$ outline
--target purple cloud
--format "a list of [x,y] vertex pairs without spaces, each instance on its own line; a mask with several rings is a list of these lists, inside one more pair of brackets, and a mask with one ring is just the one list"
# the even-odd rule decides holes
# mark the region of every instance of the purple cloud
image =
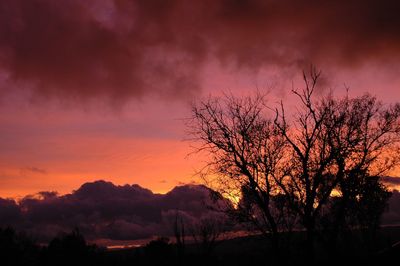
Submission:
[[0,226],[11,225],[30,232],[40,239],[46,240],[53,237],[60,231],[68,231],[78,226],[88,239],[111,239],[118,240],[141,239],[159,235],[171,235],[173,219],[177,213],[187,221],[192,222],[210,216],[219,216],[215,211],[210,210],[207,206],[214,203],[210,199],[210,190],[203,186],[189,185],[178,187],[166,194],[156,194],[137,185],[131,185],[117,186],[109,182],[101,181],[90,183],[85,183],[77,190],[70,194],[58,196],[53,192],[40,192],[37,197],[29,196],[22,199],[18,204],[12,200],[0,199]]

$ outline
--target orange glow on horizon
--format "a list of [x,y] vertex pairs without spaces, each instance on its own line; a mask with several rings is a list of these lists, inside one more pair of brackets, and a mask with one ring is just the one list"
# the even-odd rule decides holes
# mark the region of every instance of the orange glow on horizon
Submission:
[[137,184],[145,188],[151,189],[155,193],[166,193],[177,185],[185,183],[195,182],[199,180],[195,175],[195,169],[200,166],[198,156],[187,156],[190,151],[188,143],[177,140],[153,140],[137,139],[133,140],[115,139],[109,140],[107,144],[101,139],[93,139],[89,141],[84,139],[76,139],[69,141],[64,139],[63,149],[65,154],[77,154],[76,159],[72,158],[61,160],[50,160],[34,163],[34,156],[25,155],[27,161],[31,161],[35,167],[27,167],[21,168],[19,161],[13,161],[9,158],[3,158],[0,167],[1,174],[9,178],[0,179],[0,197],[7,198],[20,198],[29,194],[34,194],[41,191],[56,191],[61,194],[69,193],[78,188],[84,183],[99,180],[110,181],[117,185],[132,184]]

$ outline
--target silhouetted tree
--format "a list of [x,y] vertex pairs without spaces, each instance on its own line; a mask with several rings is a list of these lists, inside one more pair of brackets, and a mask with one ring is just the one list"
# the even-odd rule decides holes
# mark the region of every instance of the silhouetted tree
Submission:
[[[243,206],[241,215],[256,224],[262,232],[271,233],[275,250],[278,246],[278,233],[283,224],[298,220],[306,231],[307,244],[306,248],[309,259],[313,259],[315,237],[318,223],[321,218],[321,210],[326,208],[334,192],[341,195],[341,205],[337,208],[338,214],[335,223],[340,224],[339,220],[346,216],[346,211],[351,201],[360,209],[366,209],[362,202],[368,202],[367,198],[375,194],[380,194],[385,199],[380,180],[381,175],[392,168],[399,161],[400,104],[385,106],[369,95],[351,98],[347,95],[341,98],[335,97],[330,93],[319,97],[315,96],[320,74],[312,67],[309,74],[303,73],[304,88],[291,90],[300,99],[297,108],[289,117],[282,102],[279,108],[270,108],[266,105],[265,96],[258,93],[251,97],[236,97],[229,95],[222,98],[210,98],[194,106],[189,126],[191,136],[201,144],[198,151],[207,151],[210,156],[206,173],[211,177],[211,185],[223,193],[228,194],[233,191],[242,197],[238,209]],[[382,213],[380,208],[368,216],[377,218]],[[268,119],[268,110],[276,110],[274,119]],[[352,196],[353,191],[357,191],[356,196]],[[376,186],[369,186],[375,182]]]
[[63,233],[49,242],[46,252],[46,260],[48,265],[81,265],[88,264],[93,255],[96,250],[96,247],[87,244],[85,239],[78,229],[74,229],[72,232],[67,234]]
[[355,184],[349,184],[352,188],[350,193],[345,194],[335,197],[335,202],[330,211],[331,223],[327,225],[332,227],[328,229],[330,249],[334,252],[336,248],[336,243],[340,235],[347,234],[351,234],[351,231],[355,229],[361,232],[364,232],[364,240],[368,247],[371,248],[375,245],[376,237],[376,233],[381,221],[381,217],[387,206],[388,199],[390,198],[391,194],[384,185],[380,182],[378,177],[363,175],[361,178],[360,176]]
[[39,265],[39,256],[40,248],[36,244],[30,237],[23,233],[17,233],[13,228],[8,227],[6,228],[0,228],[0,264],[5,266],[12,265]]
[[215,248],[218,239],[223,232],[223,225],[218,219],[210,218],[203,218],[191,225],[191,233],[194,240],[196,244],[200,246],[202,251],[203,255],[207,256],[211,255]]
[[[336,177],[338,184],[336,190],[340,195],[336,200],[331,243],[335,243],[340,229],[350,222],[350,216],[364,216],[368,213],[369,217],[375,216],[375,228],[389,195],[381,183],[380,177],[395,166],[399,159],[398,147],[400,127],[399,122],[400,108],[398,104],[386,107],[372,96],[364,95],[364,96],[351,99],[347,96],[342,99],[334,99],[330,97],[323,102],[323,108],[327,109],[329,118],[325,123],[329,131],[328,145],[332,149],[336,170]],[[352,220],[357,222],[357,226],[370,219],[366,217],[360,218]],[[369,206],[375,206],[370,210]]]
[[206,168],[206,176],[210,186],[217,190],[223,195],[236,201],[245,192],[247,200],[240,202],[245,204],[230,213],[240,220],[245,220],[251,222],[263,233],[268,236],[272,236],[272,245],[276,251],[279,245],[277,218],[272,210],[272,197],[276,191],[277,187],[272,175],[281,160],[285,144],[282,135],[277,131],[273,121],[265,116],[265,96],[259,93],[254,96],[240,98],[229,95],[219,98],[209,98],[192,107],[193,118],[189,121],[189,134],[201,144],[198,151],[206,151],[211,157]]
[[[400,112],[400,104],[385,107],[372,96],[366,95],[349,99],[348,95],[342,98],[335,98],[331,93],[317,100],[314,94],[320,74],[313,68],[309,75],[304,74],[305,87],[300,90],[293,90],[300,100],[300,105],[292,120],[289,122],[285,115],[284,107],[277,109],[275,123],[289,145],[291,154],[287,162],[287,171],[276,180],[297,214],[298,213],[307,232],[307,249],[310,257],[313,257],[313,251],[316,223],[320,217],[321,208],[326,204],[334,191],[340,192],[344,209],[352,191],[362,191],[370,184],[369,179],[376,178],[379,184],[379,176],[390,169],[398,162],[399,156],[397,152],[399,141],[400,126],[399,122]],[[342,218],[344,214],[338,214],[338,219]],[[367,196],[359,194],[355,198]],[[380,214],[381,210],[375,210]]]
[[164,265],[170,265],[173,263],[172,260],[172,251],[171,246],[169,242],[169,238],[163,237],[158,237],[158,238],[149,242],[145,247],[145,253],[148,261],[157,265],[163,264]]
[[178,252],[178,257],[180,261],[180,263],[183,263],[183,259],[185,254],[185,232],[185,224],[183,218],[180,216],[178,211],[177,210],[173,224],[173,232],[175,237],[177,250]]

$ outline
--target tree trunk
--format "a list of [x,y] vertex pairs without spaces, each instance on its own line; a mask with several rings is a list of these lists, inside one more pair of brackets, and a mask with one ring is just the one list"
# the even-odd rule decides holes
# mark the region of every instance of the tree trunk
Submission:
[[309,265],[313,265],[314,264],[315,256],[314,244],[315,236],[315,225],[314,221],[310,218],[309,218],[306,224],[306,258],[307,262]]
[[337,211],[334,218],[332,228],[331,235],[329,239],[331,252],[335,255],[336,252],[339,236],[343,227],[345,223],[346,210],[348,202],[348,198],[346,194],[344,194],[340,203]]
[[278,255],[279,251],[279,232],[278,234],[277,230],[272,230],[271,239],[272,249],[274,253],[274,254]]
[[270,257],[269,255],[269,259],[271,259],[271,264],[274,265],[278,265],[281,263],[282,263],[280,255],[280,249],[279,247],[280,243],[279,235],[277,231],[271,230],[271,249],[272,253]]
[[265,212],[270,225],[271,233],[271,243],[272,257],[271,255],[273,265],[278,265],[280,256],[279,255],[280,249],[279,247],[280,243],[280,238],[278,230],[278,227],[269,210],[265,210],[267,211]]

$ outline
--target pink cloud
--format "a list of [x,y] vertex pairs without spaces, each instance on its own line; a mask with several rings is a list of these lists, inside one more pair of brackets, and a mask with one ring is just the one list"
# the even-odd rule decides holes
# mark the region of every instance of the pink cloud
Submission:
[[196,95],[204,78],[201,73],[210,59],[214,59],[223,65],[256,71],[267,66],[276,66],[297,71],[312,62],[318,65],[351,69],[360,67],[368,62],[398,62],[400,52],[398,2],[391,0],[381,2],[356,0],[348,1],[192,1],[117,1],[111,0],[82,2],[78,0],[65,1],[58,3],[48,0],[36,0],[27,2],[22,0],[7,0],[0,3],[0,67],[2,71],[2,78],[14,85],[14,90],[30,88],[36,98],[56,97],[78,102],[96,99],[105,99],[117,105],[132,98],[138,99],[147,96],[175,99]]

